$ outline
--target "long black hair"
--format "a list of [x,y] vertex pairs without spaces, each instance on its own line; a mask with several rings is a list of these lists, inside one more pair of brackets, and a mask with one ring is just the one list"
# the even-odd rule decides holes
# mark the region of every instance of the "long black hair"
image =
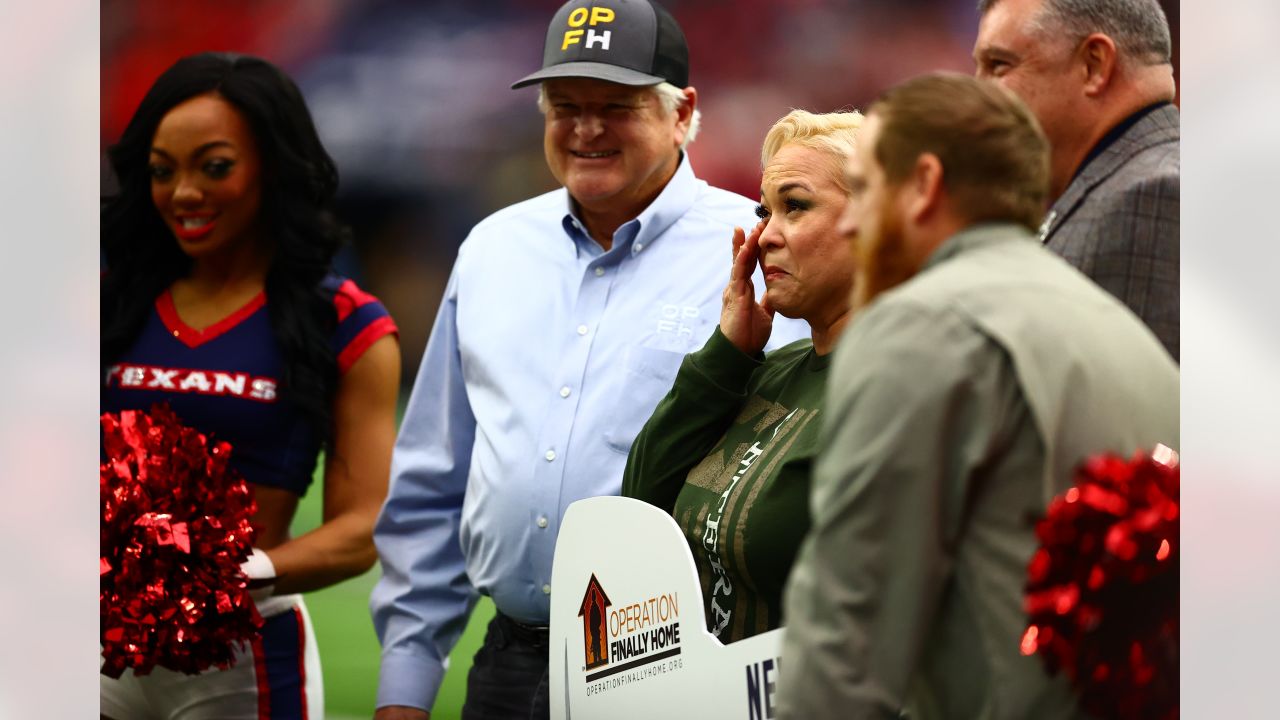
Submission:
[[120,357],[136,340],[158,295],[190,270],[192,260],[184,254],[152,203],[148,155],[158,124],[169,111],[189,98],[214,92],[242,112],[255,137],[262,161],[260,223],[275,252],[265,282],[274,337],[284,358],[283,390],[328,446],[332,437],[332,401],[338,378],[337,361],[328,341],[337,320],[332,301],[320,286],[348,233],[331,212],[339,178],[336,167],[321,143],[305,101],[295,83],[273,64],[256,57],[223,53],[206,53],[183,58],[163,73],[146,94],[108,158],[118,181],[119,193],[104,200],[100,238],[106,267],[101,284],[101,363],[104,368]]

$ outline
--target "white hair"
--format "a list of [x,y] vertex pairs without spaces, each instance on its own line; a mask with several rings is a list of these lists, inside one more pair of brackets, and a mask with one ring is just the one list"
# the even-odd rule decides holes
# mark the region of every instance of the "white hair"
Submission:
[[[652,91],[662,107],[665,113],[669,114],[674,112],[687,102],[683,90],[666,81],[658,84],[646,87]],[[685,149],[695,138],[700,127],[701,113],[695,106],[680,149]],[[546,95],[545,85],[540,85],[537,100],[537,106],[544,115],[550,111],[550,105]]]

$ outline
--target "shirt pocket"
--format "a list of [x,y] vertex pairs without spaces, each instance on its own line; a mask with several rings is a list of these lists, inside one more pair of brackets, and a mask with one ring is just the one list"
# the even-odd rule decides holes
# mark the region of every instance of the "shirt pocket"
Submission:
[[628,454],[633,441],[652,414],[657,404],[671,389],[685,353],[632,345],[627,351],[620,385],[617,389],[615,409],[610,415],[603,432],[603,439],[607,447],[621,454]]

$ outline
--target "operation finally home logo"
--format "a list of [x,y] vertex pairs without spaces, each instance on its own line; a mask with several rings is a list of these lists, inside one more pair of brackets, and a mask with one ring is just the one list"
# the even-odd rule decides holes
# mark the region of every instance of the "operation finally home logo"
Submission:
[[568,50],[570,46],[583,41],[585,32],[585,40],[584,47],[589,48],[598,47],[604,50],[609,50],[611,38],[611,30],[596,29],[598,25],[611,23],[615,18],[614,11],[606,7],[596,7],[588,8],[579,7],[572,11],[567,19],[568,28],[564,34],[562,44],[562,52]]
[[584,671],[588,696],[678,670],[682,667],[678,593],[657,594],[632,603],[614,605],[594,573],[590,576],[578,614],[583,620]]

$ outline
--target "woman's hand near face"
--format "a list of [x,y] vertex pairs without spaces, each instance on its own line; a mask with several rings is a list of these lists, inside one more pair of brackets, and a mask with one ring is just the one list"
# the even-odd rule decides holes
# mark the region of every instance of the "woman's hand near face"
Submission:
[[745,238],[743,229],[735,227],[732,242],[733,258],[730,280],[723,293],[720,325],[721,333],[740,350],[753,357],[762,351],[771,334],[774,312],[768,305],[766,300],[756,301],[752,275],[759,259],[759,238],[765,226],[765,221],[760,221]]

